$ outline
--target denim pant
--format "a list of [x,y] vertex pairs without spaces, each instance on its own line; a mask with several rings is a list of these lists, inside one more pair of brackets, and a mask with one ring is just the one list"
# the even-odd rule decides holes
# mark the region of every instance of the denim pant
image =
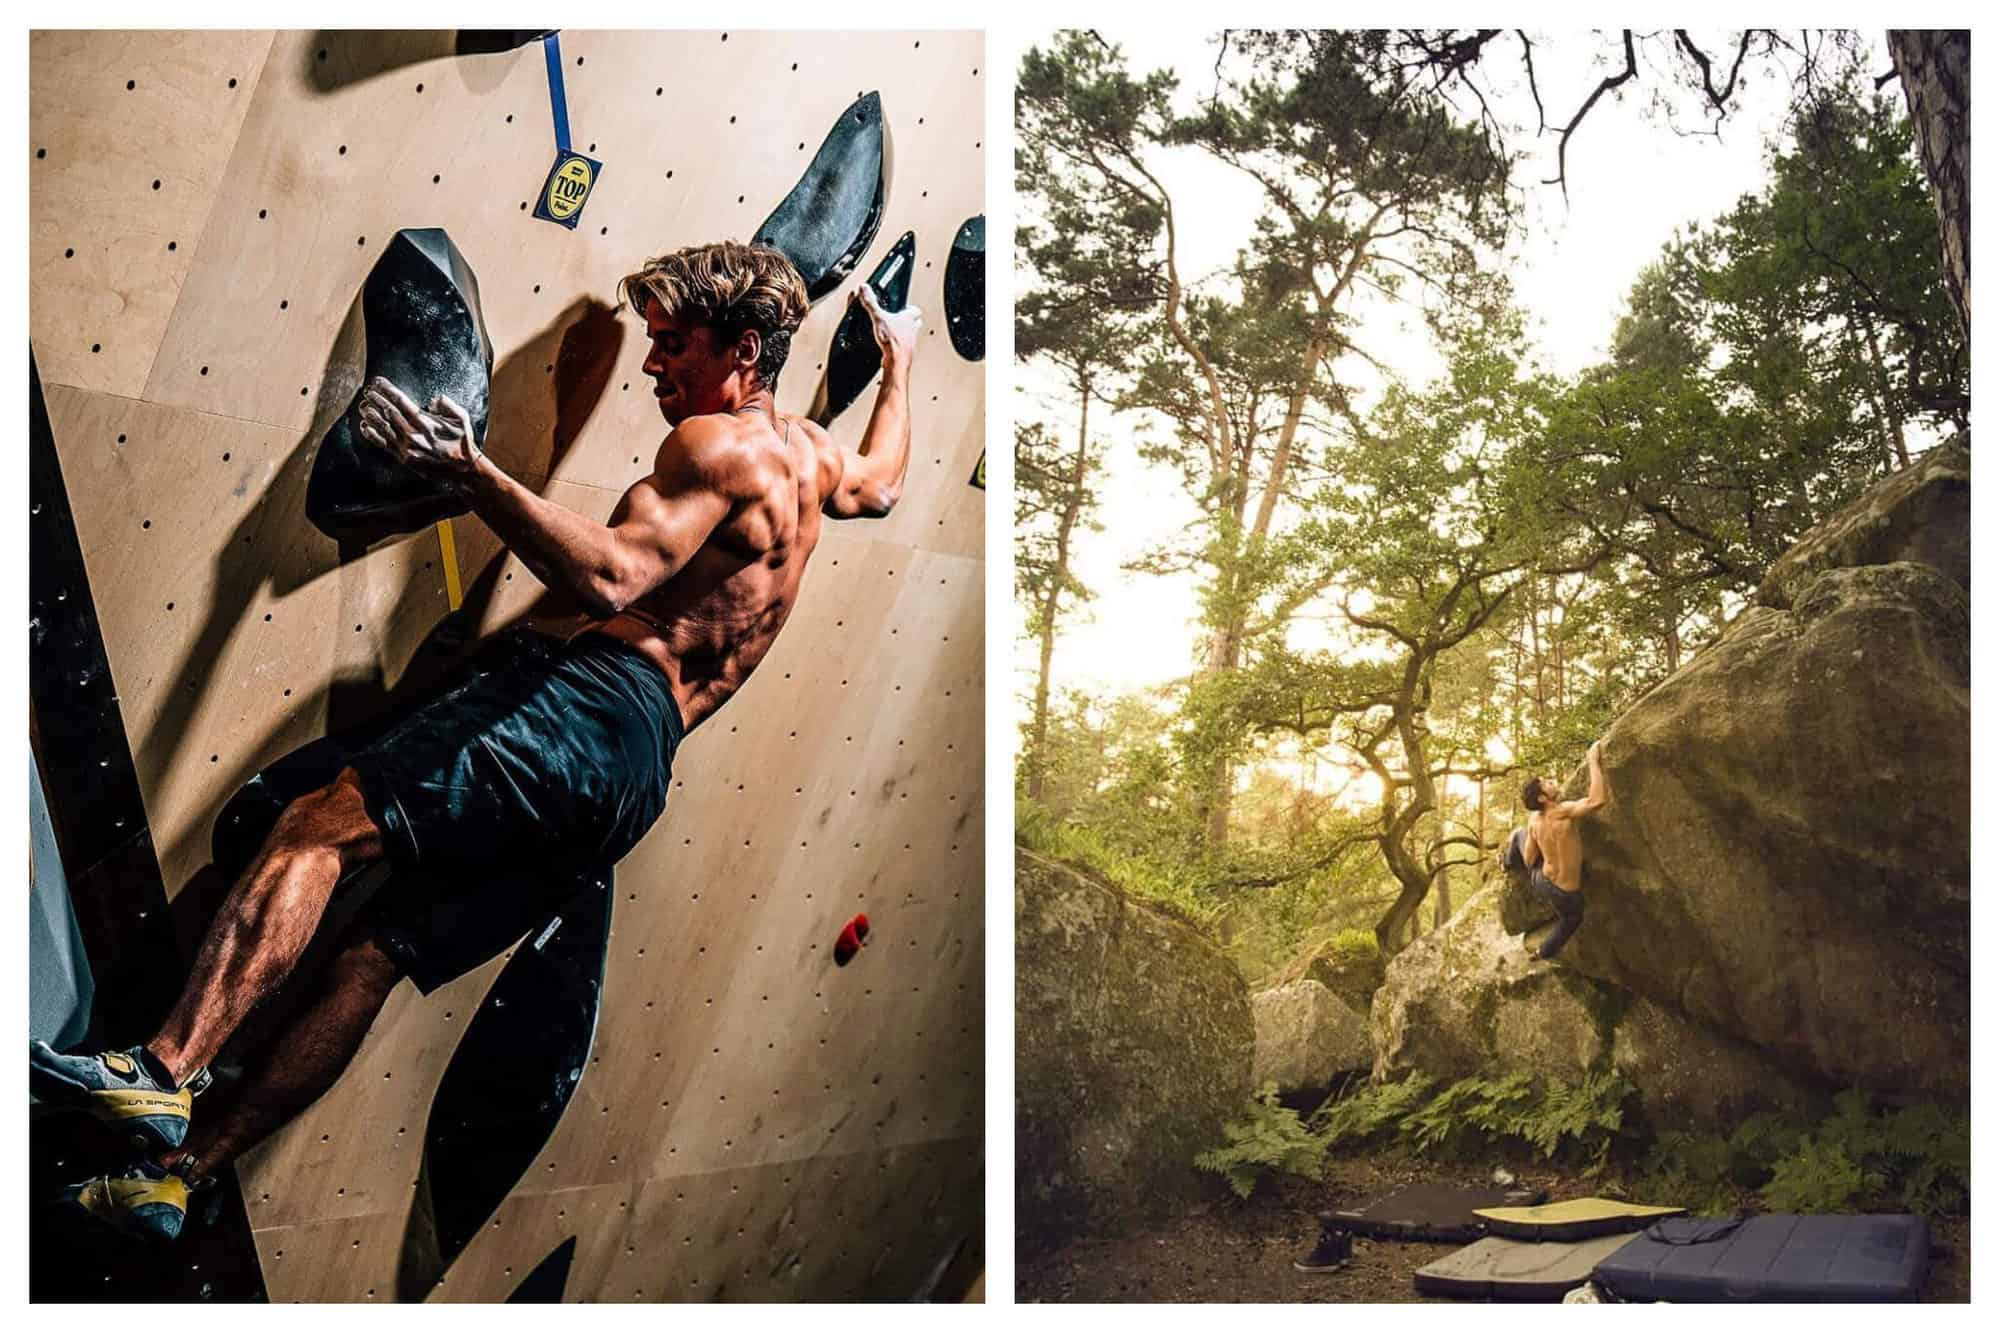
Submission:
[[1584,904],[1581,892],[1567,892],[1548,878],[1539,866],[1531,872],[1530,884],[1536,894],[1546,900],[1559,916],[1558,924],[1537,951],[1537,956],[1545,960],[1555,957],[1583,922]]

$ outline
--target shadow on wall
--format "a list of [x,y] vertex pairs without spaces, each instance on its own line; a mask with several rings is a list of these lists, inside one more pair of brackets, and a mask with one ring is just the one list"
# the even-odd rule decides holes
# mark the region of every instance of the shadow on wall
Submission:
[[[284,461],[261,497],[215,554],[213,591],[202,625],[171,674],[179,686],[137,748],[135,764],[147,789],[155,789],[183,758],[194,718],[217,685],[211,670],[264,589],[279,602],[367,552],[365,547],[340,547],[314,529],[305,517],[305,494],[319,442],[359,391],[365,356],[358,292],[326,364],[312,425]],[[513,475],[539,494],[563,462],[607,390],[624,339],[615,309],[585,296],[494,368],[489,452]],[[343,731],[381,714],[393,701],[393,664],[378,656],[370,670],[335,677],[325,690],[294,701],[291,710],[255,746],[241,749],[232,792],[273,757],[272,744],[324,706],[327,732]],[[425,675],[448,668],[483,623],[501,582],[502,547],[478,570],[462,571],[466,591],[461,607],[434,627],[402,675]],[[162,849],[168,864],[186,864],[187,840],[205,836],[205,828],[193,824],[173,845]],[[522,619],[575,614],[560,598],[546,594]],[[426,585],[413,582],[381,622],[394,623]],[[554,419],[547,433],[518,424]],[[435,541],[428,530],[400,540]]]
[[457,59],[435,72],[438,78],[455,77],[468,92],[489,93],[502,84],[513,63],[500,56],[540,37],[540,32],[374,31],[320,30],[304,52],[300,66],[294,71],[300,82],[325,95],[411,66],[455,56],[494,56],[489,59]]

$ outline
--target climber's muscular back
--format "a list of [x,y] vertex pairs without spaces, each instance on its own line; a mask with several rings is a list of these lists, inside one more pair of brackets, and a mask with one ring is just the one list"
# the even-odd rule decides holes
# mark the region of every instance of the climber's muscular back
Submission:
[[643,516],[654,505],[681,511],[707,509],[719,519],[666,580],[593,628],[631,643],[657,664],[669,680],[688,730],[714,712],[738,690],[765,656],[795,605],[803,574],[820,536],[824,502],[840,484],[845,458],[823,429],[808,420],[754,408],[689,418],[678,425],[659,450],[653,474],[629,491],[610,518],[613,529]]
[[1575,819],[1565,806],[1569,803],[1552,802],[1549,806],[1530,815],[1528,863],[1532,866],[1539,862],[1546,877],[1563,889],[1573,892],[1580,891],[1582,862],[1581,841]]

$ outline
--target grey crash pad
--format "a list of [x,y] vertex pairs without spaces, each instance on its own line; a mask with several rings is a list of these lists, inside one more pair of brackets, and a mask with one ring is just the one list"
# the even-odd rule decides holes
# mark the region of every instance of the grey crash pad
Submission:
[[1630,1234],[1597,1237],[1578,1241],[1522,1241],[1489,1236],[1416,1270],[1415,1285],[1420,1293],[1466,1299],[1560,1302],[1566,1293],[1590,1280],[1596,1267],[1636,1238]]

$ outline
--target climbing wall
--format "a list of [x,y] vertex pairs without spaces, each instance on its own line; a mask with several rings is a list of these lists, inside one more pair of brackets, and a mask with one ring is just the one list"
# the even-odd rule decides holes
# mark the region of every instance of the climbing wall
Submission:
[[[757,676],[681,750],[667,815],[618,871],[596,1049],[559,1125],[520,1183],[428,1298],[497,1301],[573,1236],[565,1300],[906,1297],[982,1242],[983,491],[967,484],[983,447],[983,368],[953,354],[941,309],[944,262],[959,224],[983,210],[983,44],[977,33],[561,33],[573,147],[605,165],[574,231],[532,216],[555,150],[543,46],[463,57],[438,33],[35,33],[31,39],[31,337],[131,749],[169,893],[205,863],[215,810],[248,776],[392,688],[448,605],[454,576],[484,630],[530,612],[540,586],[476,520],[345,553],[305,523],[303,494],[317,441],[353,395],[361,358],[356,295],[385,243],[401,227],[444,227],[476,273],[495,356],[490,450],[536,490],[596,518],[645,470],[661,438],[638,321],[615,308],[615,281],[649,254],[751,232],[791,187],[843,107],[879,89],[894,151],[884,218],[859,274],[913,229],[926,331],[913,374],[913,459],[903,501],[886,521],[828,525],[797,612]],[[428,996],[399,988],[340,1086],[242,1165],[243,1191],[272,1300],[393,1300],[432,1094],[503,958]],[[787,412],[808,407],[852,278],[818,304],[797,338],[778,398]],[[861,911],[874,925],[867,949],[844,969],[831,959],[840,926]],[[872,386],[831,428],[851,448],[874,402]]]

